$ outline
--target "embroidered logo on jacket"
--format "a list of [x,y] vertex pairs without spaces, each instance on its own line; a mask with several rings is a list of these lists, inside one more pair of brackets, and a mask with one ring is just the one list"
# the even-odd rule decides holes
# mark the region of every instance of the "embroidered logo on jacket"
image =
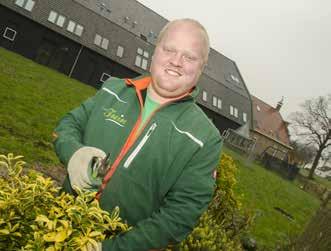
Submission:
[[123,114],[119,114],[114,108],[104,108],[104,114],[105,120],[113,122],[122,127],[124,127],[126,125],[127,121],[124,116]]

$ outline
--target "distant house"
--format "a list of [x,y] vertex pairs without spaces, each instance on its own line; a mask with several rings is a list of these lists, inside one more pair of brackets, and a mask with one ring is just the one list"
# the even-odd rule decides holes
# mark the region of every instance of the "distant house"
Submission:
[[288,127],[287,129],[288,123],[284,121],[280,113],[280,110],[283,104],[283,101],[280,101],[275,108],[256,97],[252,96],[253,124],[253,128],[251,131],[251,137],[256,139],[256,143],[254,151],[254,155],[260,155],[268,149],[268,153],[280,159],[284,159],[289,151],[293,149],[290,145]]
[[[99,88],[104,81],[110,77],[134,77],[148,72],[157,37],[161,28],[169,21],[135,0],[51,0],[47,1],[33,0],[0,0],[0,46],[13,51],[87,84]],[[235,129],[252,121],[251,98],[243,78],[235,62],[215,50],[211,49],[208,62],[199,81],[201,91],[196,101],[221,132],[228,128]]]

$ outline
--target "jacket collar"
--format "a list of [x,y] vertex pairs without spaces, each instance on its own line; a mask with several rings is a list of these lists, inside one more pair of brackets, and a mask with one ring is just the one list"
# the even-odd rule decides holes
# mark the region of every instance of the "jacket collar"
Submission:
[[130,85],[135,87],[137,90],[141,91],[148,88],[146,87],[150,86],[149,85],[151,81],[151,77],[148,75],[143,75],[133,79],[125,79],[125,83],[130,86]]
[[[146,93],[146,90],[152,80],[150,75],[143,75],[133,79],[125,79],[125,83],[129,86],[134,86],[136,89],[144,94]],[[176,101],[182,101],[191,99],[195,99],[198,95],[199,91],[199,87],[195,86],[190,92],[190,93],[179,100]]]

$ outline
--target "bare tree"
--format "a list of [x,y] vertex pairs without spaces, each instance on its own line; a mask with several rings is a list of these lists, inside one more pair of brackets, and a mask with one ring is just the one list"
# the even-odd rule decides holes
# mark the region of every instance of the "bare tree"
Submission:
[[308,146],[309,145],[315,146],[317,150],[314,158],[312,166],[309,173],[308,178],[313,179],[314,172],[317,167],[323,153],[323,151],[330,151],[331,141],[331,93],[329,95],[307,100],[301,105],[302,111],[295,112],[290,115],[291,121],[291,125],[294,130],[293,131],[298,140],[299,140]]
[[330,151],[325,154],[325,155],[321,157],[321,159],[323,162],[322,167],[321,165],[318,169],[323,172],[326,172],[331,171],[331,151]]
[[300,142],[299,140],[294,140],[296,141],[291,141],[290,144],[291,145],[293,149],[291,153],[293,158],[295,158],[296,162],[299,160],[301,160],[297,163],[300,164],[302,168],[306,168],[305,167],[307,164],[312,162],[315,156],[316,151],[317,151],[316,147],[312,145],[308,145],[305,143]]

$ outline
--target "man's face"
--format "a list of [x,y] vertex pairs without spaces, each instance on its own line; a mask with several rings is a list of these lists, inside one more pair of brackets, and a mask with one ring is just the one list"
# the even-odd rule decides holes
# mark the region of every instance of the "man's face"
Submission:
[[171,25],[165,33],[162,39],[157,46],[154,53],[151,65],[151,73],[152,79],[151,88],[155,95],[162,99],[170,99],[175,98],[187,92],[196,85],[202,71],[204,63],[205,43],[200,29],[191,23],[179,22]]

